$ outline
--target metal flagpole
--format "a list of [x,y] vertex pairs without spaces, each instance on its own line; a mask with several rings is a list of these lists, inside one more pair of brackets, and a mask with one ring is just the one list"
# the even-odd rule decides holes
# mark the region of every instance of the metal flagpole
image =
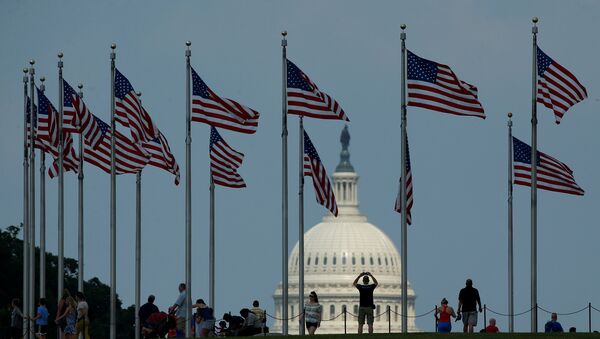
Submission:
[[282,48],[282,136],[282,224],[282,331],[283,335],[288,335],[288,246],[288,179],[287,138],[288,134],[287,125],[287,59],[286,55],[287,39],[286,41],[287,31],[283,31],[281,44]]
[[186,61],[186,148],[186,178],[185,201],[185,281],[187,290],[186,295],[186,337],[191,337],[191,328],[190,323],[192,315],[191,306],[191,271],[192,263],[191,248],[192,226],[191,201],[191,145],[192,141],[191,134],[191,99],[190,95],[191,91],[191,66],[190,62],[191,52],[190,48],[191,42],[187,40],[185,53]]
[[[304,137],[303,116],[299,116],[299,271],[299,307],[298,309],[301,314],[304,309],[304,170],[303,166],[304,160]],[[305,335],[304,318],[303,316],[299,318],[299,335]]]
[[[82,133],[79,136],[79,156],[78,179],[78,290],[83,293],[84,287],[84,265],[85,267],[84,258],[84,174],[83,170],[84,164],[84,137]],[[83,84],[79,83],[78,86],[79,90],[78,94],[81,100],[83,100]]]
[[110,78],[111,101],[110,105],[111,111],[111,167],[110,190],[110,339],[116,339],[116,168],[115,163],[116,159],[115,150],[115,135],[116,131],[114,90],[115,64],[116,53],[115,55],[116,43],[111,45],[110,61],[111,59],[111,80]]
[[64,148],[63,127],[64,104],[63,77],[63,60],[62,62],[63,52],[58,52],[58,73],[59,77],[58,86],[59,103],[58,136],[59,140],[58,145],[58,162],[59,160],[58,169],[58,269],[57,298],[63,295],[64,283],[64,167],[63,165],[64,161],[63,146]]
[[[28,176],[29,170],[29,160],[28,151],[29,153],[28,128],[28,83],[29,79],[27,75],[30,69],[24,68],[23,84],[24,90],[24,138],[23,177],[23,259],[23,312],[27,315],[29,314],[28,303],[29,294],[29,225],[29,180]],[[24,319],[23,328],[27,328],[28,320]]]
[[407,153],[407,135],[406,126],[407,122],[406,97],[406,47],[405,43],[406,37],[405,29],[407,25],[401,24],[401,66],[402,70],[401,89],[401,151],[402,155],[401,166],[401,236],[402,240],[401,249],[402,253],[401,280],[401,293],[402,333],[408,333],[408,327],[407,316],[408,312],[408,294],[407,263],[407,193],[406,189],[407,177],[406,159]]
[[[40,239],[39,276],[39,290],[40,298],[46,298],[46,212],[45,189],[45,178],[46,174],[45,159],[45,153],[43,149],[40,149],[40,212],[39,210],[40,218]],[[41,77],[40,92],[45,93],[45,77]],[[39,96],[38,101],[39,103]]]
[[209,230],[209,301],[211,308],[215,309],[215,254],[215,185],[211,175],[210,183],[209,188],[210,195]]
[[[35,71],[34,67],[35,61],[31,59],[30,64],[31,66],[29,70],[30,81],[29,81],[31,97],[30,104],[30,129],[29,140],[31,148],[29,154],[29,177],[29,229],[29,272],[29,314],[26,316],[32,316],[35,312],[35,265],[36,261],[35,250],[35,168],[35,139],[37,124],[37,115],[35,111],[35,103],[34,99],[35,93]],[[28,339],[34,338],[35,328],[34,324],[30,320],[29,325]]]
[[[142,169],[136,175],[136,212],[135,235],[135,339],[140,339],[141,329],[141,324],[139,314],[141,299],[140,301],[141,279],[141,189]],[[142,93],[138,91],[136,94],[141,107],[141,99]]]
[[531,325],[531,332],[537,332],[537,107],[536,103],[537,89],[537,38],[538,28],[536,25],[539,19],[535,16],[532,20],[533,24],[532,31],[533,38],[532,43],[533,50],[532,65],[532,98],[531,139],[532,137],[531,146],[532,151],[531,160],[531,248],[531,306],[532,310]]
[[508,112],[508,116],[509,120],[508,121],[508,158],[508,306],[509,314],[508,318],[509,328],[509,333],[514,332],[514,293],[513,286],[514,288],[513,261],[513,182],[513,158],[512,121],[512,113]]

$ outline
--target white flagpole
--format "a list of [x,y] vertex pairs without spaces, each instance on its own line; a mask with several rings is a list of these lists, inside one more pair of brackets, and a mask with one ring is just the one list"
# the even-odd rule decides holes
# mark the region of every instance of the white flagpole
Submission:
[[[39,290],[40,298],[46,298],[46,207],[45,178],[46,174],[45,159],[45,153],[43,149],[40,149],[40,225],[40,256],[39,261],[40,265]],[[41,77],[40,92],[45,93],[45,77]],[[38,101],[39,103],[39,96]]]
[[116,339],[116,252],[116,172],[115,135],[116,131],[115,108],[114,82],[115,74],[115,63],[116,53],[115,55],[116,43],[111,45],[110,61],[111,59],[111,80],[110,78],[111,101],[110,105],[111,111],[111,167],[110,190],[110,339]]
[[508,319],[509,329],[509,333],[514,332],[514,291],[513,289],[514,285],[513,252],[513,158],[512,121],[512,113],[508,112],[508,116],[509,120],[508,121],[508,159],[508,311],[509,315]]
[[535,17],[532,20],[533,24],[532,31],[533,40],[532,41],[533,52],[532,61],[532,98],[531,139],[532,137],[531,146],[532,151],[531,158],[531,247],[531,306],[532,310],[531,325],[531,332],[537,332],[537,106],[536,102],[537,92],[537,35],[538,29],[537,24],[539,18]]
[[282,136],[282,224],[282,335],[288,335],[288,169],[287,138],[288,134],[287,125],[287,58],[286,54],[287,40],[286,41],[287,31],[283,31],[281,44],[282,48]]
[[210,305],[213,309],[213,313],[216,307],[215,302],[215,185],[212,179],[212,174],[211,176],[209,187],[210,200],[209,223],[209,301]]
[[407,120],[406,116],[407,112],[406,107],[406,47],[405,43],[406,37],[405,29],[407,25],[401,24],[401,66],[402,70],[401,91],[401,151],[402,155],[401,166],[401,232],[402,244],[401,249],[402,253],[401,257],[402,262],[401,271],[401,309],[402,315],[401,319],[402,329],[402,333],[408,333],[408,323],[407,319],[408,309],[408,294],[407,263],[407,190],[406,191],[407,175],[406,161],[407,153],[407,133],[406,128]]
[[[29,180],[28,176],[29,170],[29,159],[28,122],[28,118],[27,114],[28,108],[28,84],[29,78],[27,74],[30,70],[28,68],[24,68],[23,84],[24,90],[24,136],[23,179],[23,261],[23,298],[22,302],[24,314],[28,315],[29,311],[29,304],[28,300],[29,296],[29,217]],[[28,320],[24,319],[23,329],[28,327]]]
[[[83,134],[79,134],[79,156],[78,179],[78,290],[83,293],[84,289],[84,265],[85,267],[84,258],[84,174],[83,170],[84,164],[84,138]],[[83,84],[79,83],[78,86],[79,90],[78,94],[81,100],[83,100]]]
[[185,201],[185,271],[186,295],[186,306],[185,332],[187,338],[191,337],[191,319],[192,315],[191,304],[191,293],[192,289],[191,285],[192,263],[191,247],[192,229],[191,198],[191,144],[192,140],[191,135],[191,74],[191,66],[190,62],[191,52],[190,48],[191,42],[187,40],[185,53],[186,61],[186,178]]
[[[36,300],[35,285],[36,281],[35,276],[35,265],[36,261],[35,248],[35,166],[35,134],[36,136],[37,115],[35,111],[35,78],[34,59],[29,62],[31,66],[29,70],[30,81],[29,81],[31,97],[30,104],[30,130],[29,139],[31,148],[29,154],[30,161],[29,166],[29,174],[30,178],[29,187],[29,224],[30,228],[29,233],[29,269],[30,273],[29,282],[29,314],[26,316],[32,316],[35,312],[35,304]],[[34,323],[30,321],[29,326],[28,338],[34,339],[35,327]]]
[[57,297],[59,298],[63,295],[64,283],[64,153],[63,123],[64,109],[63,72],[63,60],[62,62],[63,53],[59,51],[58,56],[59,60],[58,65],[59,80],[58,83],[59,106],[58,129],[58,136],[59,140],[58,145],[58,195],[58,256]]
[[[135,339],[140,339],[141,331],[141,324],[139,314],[141,300],[140,296],[141,290],[141,189],[142,169],[136,175],[136,211],[135,234]],[[140,106],[142,106],[141,98],[142,94],[140,91],[136,93]]]
[[[298,270],[299,274],[299,307],[298,309],[301,314],[304,310],[304,173],[303,169],[304,155],[304,137],[303,116],[299,116],[299,266]],[[305,329],[304,325],[305,321],[302,315],[299,319],[299,335],[305,335]]]

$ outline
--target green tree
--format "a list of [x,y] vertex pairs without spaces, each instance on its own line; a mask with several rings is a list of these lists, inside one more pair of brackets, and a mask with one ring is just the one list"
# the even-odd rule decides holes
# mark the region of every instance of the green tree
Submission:
[[[15,297],[21,299],[22,295],[23,267],[23,241],[18,238],[22,227],[12,225],[0,231],[0,271],[5,276],[0,282],[0,324],[1,338],[10,327],[10,302]],[[90,336],[94,339],[109,338],[110,314],[110,287],[95,277],[84,282],[84,289],[87,301],[90,307],[89,311],[90,323]],[[53,320],[57,307],[57,292],[58,257],[46,252],[46,296],[48,309]],[[121,300],[117,297],[117,339],[134,338],[134,329],[135,309],[133,305],[123,310]],[[78,261],[71,258],[65,258],[64,262],[65,280],[64,287],[73,293],[77,291]],[[51,320],[48,338],[56,338],[57,330]],[[36,248],[36,272],[39,272],[39,248]],[[39,291],[39,277],[37,278],[35,292]],[[36,300],[40,297],[36,294]]]

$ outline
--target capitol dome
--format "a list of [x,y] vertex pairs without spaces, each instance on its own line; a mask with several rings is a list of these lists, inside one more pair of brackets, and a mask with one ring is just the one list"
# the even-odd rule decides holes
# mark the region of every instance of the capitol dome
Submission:
[[[388,320],[390,320],[392,332],[401,332],[401,262],[399,253],[388,236],[376,226],[368,222],[367,217],[359,211],[357,183],[359,178],[349,160],[348,148],[350,137],[346,126],[341,135],[342,149],[340,162],[332,176],[334,190],[339,212],[336,218],[330,213],[323,218],[322,222],[309,229],[304,236],[304,293],[305,299],[313,289],[319,296],[319,303],[323,306],[322,323],[317,333],[344,333],[344,318],[340,315],[345,306],[347,310],[347,333],[357,333],[357,319],[350,314],[358,314],[359,293],[352,283],[359,273],[368,271],[378,280],[379,285],[374,293],[375,310],[374,333],[388,333]],[[288,334],[299,333],[299,321],[297,316],[300,308],[298,284],[299,278],[299,247],[297,242],[291,253],[288,264],[289,274],[288,316],[295,319],[288,322]],[[414,303],[416,296],[409,283],[408,290],[408,331],[418,331],[414,322]],[[274,294],[276,314],[274,318],[281,318],[282,300],[282,285],[280,282]],[[272,327],[272,332],[282,332],[282,321],[276,321]],[[389,306],[390,314],[385,313]]]

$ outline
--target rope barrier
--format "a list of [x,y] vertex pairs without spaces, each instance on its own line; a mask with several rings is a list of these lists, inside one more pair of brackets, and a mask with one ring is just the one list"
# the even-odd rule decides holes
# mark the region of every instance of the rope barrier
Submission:
[[295,316],[288,318],[278,318],[271,315],[267,313],[267,317],[271,318],[272,319],[281,321],[285,320],[287,321],[292,320],[298,318],[304,314],[303,312]]
[[[512,315],[508,314],[497,312],[489,308],[487,305],[486,310],[494,314],[507,317],[511,316]],[[530,312],[535,308],[533,306],[532,308],[525,310],[525,311],[513,314],[512,316],[520,316]]]
[[600,312],[600,310],[596,308],[595,307],[590,305],[592,309],[593,309],[598,312]]
[[340,313],[334,317],[329,319],[321,319],[321,321],[333,321],[343,315],[343,312]]
[[430,314],[434,312],[435,312],[436,309],[434,307],[433,309],[425,313],[418,315],[413,316],[409,315],[407,315],[405,316],[399,313],[390,310],[390,312],[395,314],[401,317],[412,318],[417,318],[425,316]]
[[[588,309],[588,306],[585,306],[585,307],[579,310],[573,312],[565,313],[560,313],[556,312],[557,316],[558,315],[564,316],[571,315],[582,312]],[[547,310],[543,308],[538,305],[538,309],[539,309],[549,314],[554,313],[556,313]]]

